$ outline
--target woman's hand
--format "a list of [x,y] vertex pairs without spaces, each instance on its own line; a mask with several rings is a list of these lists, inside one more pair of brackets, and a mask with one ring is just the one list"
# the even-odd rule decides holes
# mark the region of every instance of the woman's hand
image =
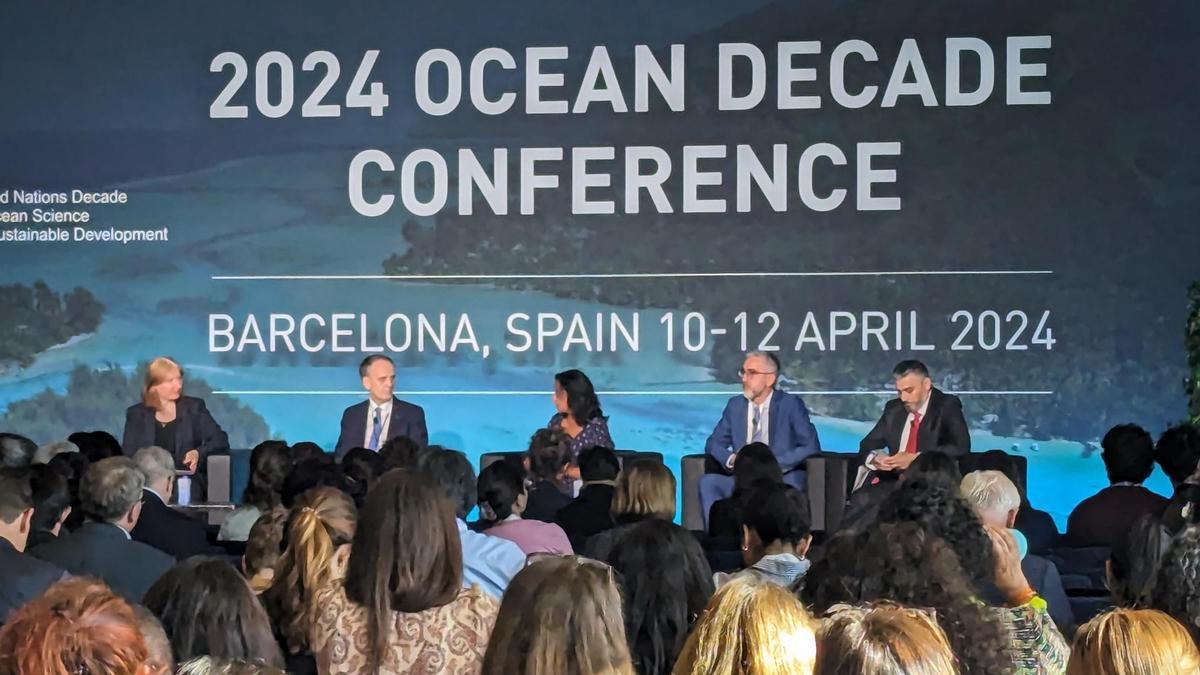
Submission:
[[192,474],[196,473],[198,469],[200,455],[198,449],[192,449],[187,452],[182,460],[184,464]]

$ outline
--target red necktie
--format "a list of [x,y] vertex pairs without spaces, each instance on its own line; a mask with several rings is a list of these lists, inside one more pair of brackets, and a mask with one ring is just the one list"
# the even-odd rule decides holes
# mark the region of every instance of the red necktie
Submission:
[[917,442],[918,430],[921,419],[920,413],[914,412],[909,436],[907,440],[904,452],[910,454],[917,454]]

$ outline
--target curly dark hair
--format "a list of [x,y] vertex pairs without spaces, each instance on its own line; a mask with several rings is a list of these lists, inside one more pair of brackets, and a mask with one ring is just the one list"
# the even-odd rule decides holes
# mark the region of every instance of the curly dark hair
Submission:
[[557,481],[564,468],[572,459],[568,438],[565,433],[550,429],[539,429],[531,438],[527,454],[529,461],[529,472],[533,480]]
[[964,675],[1012,673],[1011,649],[1003,625],[991,610],[974,599],[975,594],[950,546],[946,542],[915,523],[889,523],[861,532],[847,532],[834,537],[828,544],[825,556],[815,564],[804,579],[801,597],[818,615],[838,603],[858,604],[887,599],[909,607],[934,609],[938,623],[946,633]]
[[281,493],[284,482],[293,466],[291,450],[285,442],[277,440],[268,440],[260,443],[252,450],[250,458],[250,478],[242,497],[242,503],[258,508],[263,513],[282,505]]
[[961,496],[959,484],[942,476],[930,474],[906,478],[881,505],[877,523],[913,522],[934,536],[944,539],[954,552],[977,594],[982,594],[992,587],[995,568],[991,541],[973,509]]
[[555,374],[555,379],[566,395],[568,408],[573,419],[581,426],[585,425],[593,419],[605,417],[591,380],[581,371],[572,369]]
[[1166,612],[1186,627],[1196,641],[1200,643],[1200,526],[1190,526],[1173,538],[1162,560],[1153,594],[1154,608]]

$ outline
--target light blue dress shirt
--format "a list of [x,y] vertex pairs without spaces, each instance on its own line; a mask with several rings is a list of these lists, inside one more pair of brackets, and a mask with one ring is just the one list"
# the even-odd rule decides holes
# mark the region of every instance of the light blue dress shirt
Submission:
[[465,588],[475,583],[486,593],[498,599],[502,596],[511,579],[525,566],[526,557],[523,551],[514,543],[508,540],[471,531],[462,519],[456,519],[460,537],[463,559],[463,584]]

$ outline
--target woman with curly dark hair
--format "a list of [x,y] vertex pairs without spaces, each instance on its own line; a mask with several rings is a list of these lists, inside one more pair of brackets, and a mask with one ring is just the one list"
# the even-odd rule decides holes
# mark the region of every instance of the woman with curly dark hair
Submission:
[[1196,642],[1200,645],[1200,526],[1192,525],[1173,538],[1162,560],[1153,594],[1153,608],[1166,612],[1186,627]]
[[953,552],[946,542],[915,523],[883,524],[864,532],[841,534],[829,542],[825,555],[807,574],[801,596],[818,616],[834,605],[891,601],[905,606],[934,610],[939,625],[946,633],[964,675],[1013,673],[1013,662],[1009,655],[1010,645],[1002,624],[984,605],[975,599],[975,593]]

